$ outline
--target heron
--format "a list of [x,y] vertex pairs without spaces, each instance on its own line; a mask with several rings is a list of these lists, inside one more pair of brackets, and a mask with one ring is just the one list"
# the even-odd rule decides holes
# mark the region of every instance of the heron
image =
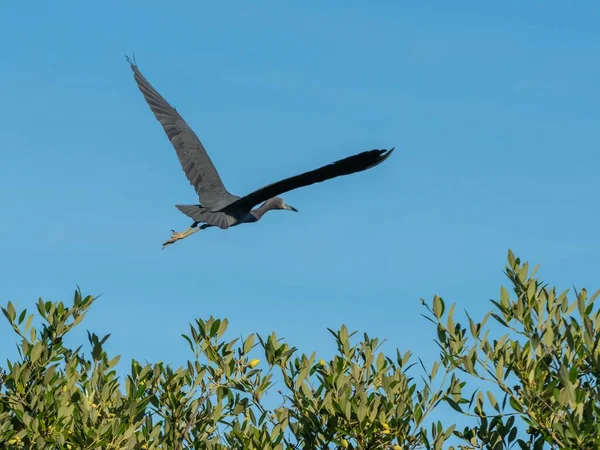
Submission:
[[171,238],[164,242],[162,249],[199,231],[211,227],[226,229],[242,224],[258,222],[270,210],[284,210],[298,212],[298,210],[285,202],[280,195],[295,189],[369,169],[383,163],[392,153],[395,148],[368,150],[301,174],[289,177],[262,187],[244,196],[233,195],[226,188],[209,155],[198,137],[175,108],[171,106],[143,75],[139,69],[136,61],[126,56],[132,70],[138,87],[152,112],[162,127],[175,150],[183,171],[199,198],[199,203],[191,205],[175,205],[178,210],[193,220],[192,225],[182,232],[172,231]]

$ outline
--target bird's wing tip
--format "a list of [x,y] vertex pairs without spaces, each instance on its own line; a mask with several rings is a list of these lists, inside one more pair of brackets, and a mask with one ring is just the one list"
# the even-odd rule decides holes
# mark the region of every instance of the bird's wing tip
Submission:
[[371,160],[371,164],[366,168],[371,168],[376,166],[382,163],[391,155],[395,148],[395,147],[390,148],[392,149],[374,149],[367,152],[365,153],[370,153],[371,155],[375,155],[375,159]]
[[130,65],[132,69],[137,68],[137,64],[135,56],[133,53],[131,58],[127,55],[125,55],[126,60]]
[[388,150],[383,150],[381,154],[381,161],[385,160],[386,159],[392,154],[395,149],[395,147],[393,147]]

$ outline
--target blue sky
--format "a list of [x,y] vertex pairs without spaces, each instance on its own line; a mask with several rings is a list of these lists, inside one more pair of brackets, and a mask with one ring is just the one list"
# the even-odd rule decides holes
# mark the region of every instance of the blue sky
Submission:
[[[215,2],[72,2],[2,3],[0,12],[2,50],[0,129],[0,301],[31,308],[37,298],[70,301],[77,283],[85,293],[103,294],[79,332],[113,333],[107,349],[128,358],[181,364],[189,355],[181,334],[195,317],[228,317],[232,336],[275,331],[300,350],[328,356],[335,350],[326,327],[347,326],[388,340],[387,349],[411,350],[426,360],[435,356],[434,330],[421,316],[420,298],[437,294],[480,317],[490,306],[488,298],[497,298],[508,247],[523,259],[542,264],[541,277],[557,286],[598,288],[598,193],[600,94],[600,8],[595,1],[527,3],[440,2],[238,2],[221,7]],[[241,195],[263,185],[367,149],[397,147],[395,154],[384,164],[366,172],[294,191],[283,197],[301,213],[273,212],[258,223],[225,231],[208,230],[160,251],[171,229],[182,230],[191,223],[173,205],[197,202],[170,144],[139,92],[123,56],[134,53],[144,75],[178,110],[202,139],[230,191]],[[0,354],[15,357],[13,334],[6,324],[0,326]]]

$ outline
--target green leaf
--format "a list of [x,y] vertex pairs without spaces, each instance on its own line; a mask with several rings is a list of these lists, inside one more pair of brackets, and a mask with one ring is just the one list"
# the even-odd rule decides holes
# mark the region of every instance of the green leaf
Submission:
[[9,301],[7,305],[6,309],[2,308],[3,312],[8,319],[10,323],[14,323],[16,314],[15,309],[12,303],[12,302]]
[[516,260],[515,262],[515,257],[512,251],[509,248],[507,257],[509,265],[511,268],[515,266]]
[[228,327],[228,321],[227,319],[223,319],[220,324],[217,332],[217,336],[220,337],[224,334]]
[[478,338],[479,334],[480,327],[479,324],[475,323],[470,316],[467,315],[468,318],[471,335],[475,338]]
[[347,327],[344,325],[342,325],[340,330],[339,333],[339,338],[342,343],[347,342],[349,336]]
[[27,319],[25,323],[25,330],[28,331],[31,325],[32,321],[34,317],[34,316],[32,313]]
[[509,399],[509,403],[512,408],[517,412],[519,413],[523,412],[523,408],[522,408],[520,403],[516,401],[513,397],[510,397]]
[[585,304],[586,297],[584,291],[581,291],[577,297],[577,306],[579,313],[582,317],[586,315],[585,309],[586,311]]
[[504,379],[504,368],[503,359],[499,359],[496,366],[496,377],[498,381],[502,382]]
[[33,347],[30,353],[30,359],[32,363],[35,363],[39,358],[43,349],[42,346],[42,342],[37,342]]
[[218,331],[221,323],[221,320],[220,319],[216,319],[212,324],[211,328],[210,329],[210,336],[213,337],[217,336]]
[[500,291],[500,303],[503,308],[508,309],[510,306],[510,299],[509,294],[507,290],[504,286],[501,286]]
[[379,353],[377,356],[376,363],[376,367],[378,371],[381,371],[384,367],[385,361],[385,356],[383,353]]
[[255,336],[254,334],[250,334],[246,339],[243,344],[243,352],[244,354],[248,354],[250,352],[254,345]]
[[116,366],[118,363],[121,357],[120,355],[115,356],[115,357],[108,361],[107,366],[108,368],[112,368]]
[[437,373],[440,366],[440,362],[436,362],[438,361],[434,362],[429,376],[430,380],[433,380],[435,377]]
[[444,441],[448,439],[449,439],[456,427],[455,423],[454,425],[453,423],[444,433]]
[[362,423],[364,421],[367,414],[367,410],[365,405],[364,404],[360,404],[358,407],[357,412],[357,416],[359,423]]
[[443,315],[445,308],[445,306],[443,300],[439,296],[435,295],[433,301],[433,309],[435,317],[439,320]]
[[487,394],[488,400],[493,408],[497,411],[500,412],[499,406],[497,401],[494,396],[490,391],[487,391]]
[[194,346],[191,340],[187,335],[183,334],[180,335],[187,341],[189,345],[191,350],[194,351]]
[[452,399],[448,397],[446,397],[445,400],[453,409],[462,414],[463,412],[462,408],[460,406],[457,402]]

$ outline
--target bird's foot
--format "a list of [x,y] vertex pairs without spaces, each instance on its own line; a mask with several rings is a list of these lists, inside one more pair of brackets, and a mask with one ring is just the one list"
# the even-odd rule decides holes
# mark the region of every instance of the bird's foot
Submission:
[[163,249],[172,244],[185,237],[184,233],[175,232],[174,230],[171,230],[172,232],[171,238],[163,243],[163,245],[162,249]]
[[184,231],[179,233],[171,229],[172,233],[171,238],[163,243],[163,250],[167,246],[172,244],[193,234],[204,228],[202,227],[197,227],[195,223],[194,225],[188,228]]

